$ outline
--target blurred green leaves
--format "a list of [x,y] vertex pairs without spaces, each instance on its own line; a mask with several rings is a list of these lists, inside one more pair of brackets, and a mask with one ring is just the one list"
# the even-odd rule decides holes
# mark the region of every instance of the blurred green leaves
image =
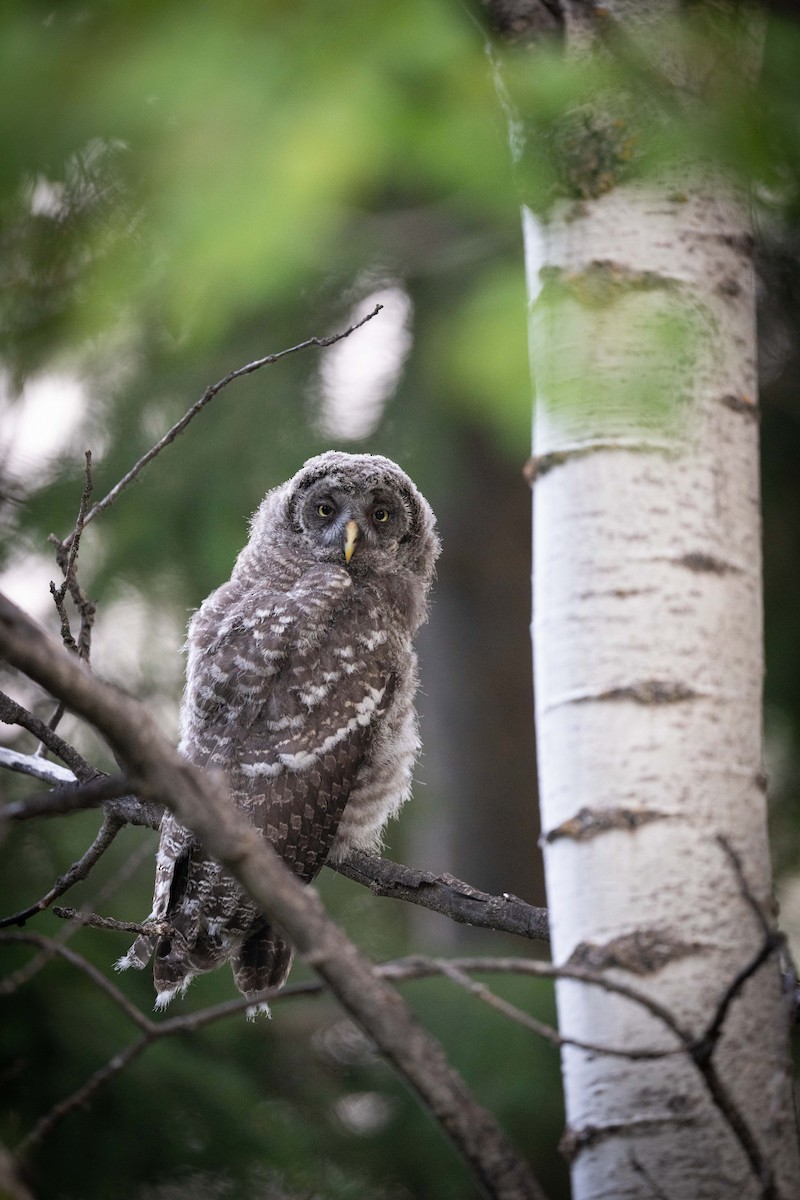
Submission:
[[[343,225],[393,187],[404,193],[468,193],[470,205],[492,211],[498,191],[486,181],[508,176],[503,132],[479,44],[457,10],[416,1],[406,6],[381,6],[366,15],[351,5],[332,13],[325,3],[251,5],[93,3],[59,7],[44,17],[38,6],[11,3],[0,16],[0,39],[5,46],[0,125],[6,152],[0,178],[6,215],[20,204],[20,184],[41,179],[60,190],[71,163],[83,162],[98,143],[115,148],[117,193],[111,198],[99,171],[86,170],[87,184],[96,181],[92,218],[82,229],[81,277],[73,309],[80,338],[104,331],[124,311],[136,319],[157,311],[175,335],[197,344],[226,330],[257,304],[270,303],[325,272]],[[50,214],[63,238],[63,220]]]

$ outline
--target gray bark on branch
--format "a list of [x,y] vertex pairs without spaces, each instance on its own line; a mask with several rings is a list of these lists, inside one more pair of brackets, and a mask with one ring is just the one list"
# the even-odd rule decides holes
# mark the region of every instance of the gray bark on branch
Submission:
[[506,893],[496,896],[485,893],[446,873],[438,874],[419,870],[362,852],[354,852],[341,862],[327,865],[347,878],[366,886],[376,895],[404,900],[443,914],[458,922],[514,934],[536,940],[549,941],[548,910],[530,905],[517,897]]

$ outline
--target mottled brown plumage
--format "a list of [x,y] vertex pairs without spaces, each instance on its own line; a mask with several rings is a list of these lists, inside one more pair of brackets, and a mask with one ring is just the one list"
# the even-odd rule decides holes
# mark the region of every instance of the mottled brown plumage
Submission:
[[[229,779],[231,799],[273,843],[281,857],[304,882],[312,881],[328,857],[341,858],[353,849],[376,850],[385,824],[407,798],[419,743],[413,701],[418,675],[411,638],[426,615],[427,596],[439,547],[431,509],[408,477],[389,459],[329,452],[308,461],[294,478],[269,493],[253,518],[250,540],[238,558],[231,579],[208,598],[189,624],[186,691],[183,700],[181,751],[195,764],[223,769]],[[286,980],[292,952],[231,878],[169,813],[162,822],[152,916],[170,922],[174,935],[157,940],[141,936],[118,966],[143,968],[153,955],[158,1008],[163,1007],[197,975],[230,959],[238,989],[248,997]]]

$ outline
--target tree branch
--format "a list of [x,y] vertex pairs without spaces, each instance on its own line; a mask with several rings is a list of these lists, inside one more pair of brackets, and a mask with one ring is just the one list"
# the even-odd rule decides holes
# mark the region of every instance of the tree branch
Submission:
[[535,907],[509,894],[493,897],[446,873],[438,875],[419,870],[356,850],[344,861],[326,864],[340,874],[368,888],[376,895],[404,900],[443,914],[458,922],[515,934],[536,940],[549,941],[547,909]]
[[0,691],[0,719],[3,723],[19,725],[30,732],[68,766],[73,771],[76,778],[82,781],[92,778],[98,774],[97,770],[93,767],[68,743],[39,719],[4,693]]
[[370,964],[327,915],[316,893],[300,884],[256,830],[228,803],[224,781],[218,772],[203,772],[182,760],[143,707],[107,684],[91,676],[80,662],[57,645],[5,597],[0,597],[0,649],[9,661],[54,694],[98,728],[121,757],[134,790],[145,799],[166,805],[194,832],[209,852],[232,873],[257,903],[280,927],[389,1061],[401,1073],[450,1138],[490,1195],[500,1200],[529,1200],[543,1195],[527,1165],[514,1150],[490,1114],[479,1106],[445,1057],[440,1044],[418,1024],[397,992],[378,977]]
[[[85,974],[142,1032],[142,1037],[115,1055],[76,1090],[53,1107],[20,1142],[15,1153],[22,1157],[30,1153],[65,1116],[88,1103],[99,1089],[110,1081],[155,1041],[179,1033],[194,1032],[220,1020],[241,1013],[254,1003],[284,1001],[300,997],[318,996],[326,989],[323,981],[312,981],[291,985],[282,989],[267,989],[253,1000],[242,997],[190,1013],[156,1022],[132,1005],[120,990],[80,954],[47,936],[27,932],[0,934],[0,944],[30,944],[49,957],[60,956]],[[478,995],[483,987],[468,978],[468,973],[552,975],[558,971],[532,960],[513,958],[460,958],[446,960],[414,955],[375,966],[375,974],[396,983],[443,975]],[[522,1023],[554,1044],[574,1044],[549,1027],[531,1019],[524,1013],[489,993],[492,1005],[513,1019],[526,1018]],[[628,1057],[663,1057],[677,1051],[629,1052],[609,1050],[603,1047],[586,1046],[592,1050]],[[0,995],[14,990],[7,981],[0,985]]]
[[[138,476],[147,465],[182,433],[194,418],[216,395],[236,379],[253,373],[265,366],[271,365],[290,355],[311,347],[324,348],[346,338],[377,315],[383,306],[377,303],[373,310],[343,331],[327,337],[312,337],[292,347],[268,355],[230,372],[215,384],[209,386],[200,398],[168,432],[144,454],[107,494],[84,515],[82,528],[113,504],[117,498]],[[58,544],[61,552],[68,552],[78,534],[78,525]]]
[[108,917],[104,917],[98,914],[69,907],[54,906],[51,911],[60,919],[71,921],[83,926],[141,935],[169,936],[174,934],[174,929],[167,921],[150,921],[142,923],[123,921]]
[[[10,803],[3,810],[3,816],[13,821],[24,821],[40,817],[53,817],[97,807],[104,802],[121,798],[130,792],[130,786],[125,776],[118,774],[111,776],[99,776],[82,784],[67,783],[50,791],[34,794],[22,800]],[[5,757],[0,755],[0,765]],[[40,758],[33,761],[41,763]],[[51,764],[45,765],[52,770]]]
[[75,778],[72,771],[57,764],[50,763],[35,755],[25,755],[4,747],[0,747],[0,767],[32,777],[41,781],[58,785],[75,785]]
[[111,844],[124,823],[120,818],[107,814],[99,831],[93,842],[80,859],[71,866],[65,874],[59,877],[51,889],[36,903],[6,918],[0,918],[0,929],[15,925],[22,926],[33,916],[46,909],[57,899],[78,882],[84,880],[99,859]]
[[[92,630],[97,608],[80,586],[77,577],[77,561],[80,544],[93,487],[91,467],[92,463],[91,450],[84,451],[85,459],[85,481],[73,534],[69,545],[63,545],[52,533],[49,539],[56,547],[55,556],[63,575],[63,583],[57,589],[54,582],[50,581],[50,590],[60,620],[62,640],[67,649],[73,651],[88,664],[90,658]],[[79,615],[80,627],[77,643],[73,637],[65,602],[68,591]],[[59,702],[48,723],[48,729],[55,730],[63,717],[65,710],[63,703]]]

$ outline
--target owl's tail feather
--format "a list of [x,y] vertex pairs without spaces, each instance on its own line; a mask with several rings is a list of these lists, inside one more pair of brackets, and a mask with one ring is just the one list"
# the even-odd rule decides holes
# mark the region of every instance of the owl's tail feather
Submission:
[[[262,925],[249,935],[241,944],[231,958],[231,964],[237,989],[249,999],[268,988],[278,988],[283,985],[289,973],[293,956],[293,950],[289,943],[268,925]],[[269,1011],[268,1006],[260,1004],[248,1010],[248,1016],[253,1017],[257,1011]]]
[[142,970],[147,966],[152,956],[156,941],[155,936],[139,935],[126,954],[119,958],[114,964],[115,970],[120,971],[131,969]]
[[155,943],[153,962],[153,976],[157,995],[155,1006],[157,1011],[163,1010],[177,994],[183,995],[194,977],[201,971],[210,969],[217,963],[213,961],[208,963],[195,961],[196,955],[191,953],[186,938],[177,929],[173,929],[171,936],[158,938]]

